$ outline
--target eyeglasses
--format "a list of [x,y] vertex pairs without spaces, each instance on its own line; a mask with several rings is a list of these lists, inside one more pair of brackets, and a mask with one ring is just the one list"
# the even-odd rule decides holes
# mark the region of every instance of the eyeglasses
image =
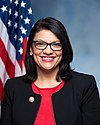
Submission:
[[49,45],[52,50],[54,51],[58,51],[62,50],[62,44],[60,42],[56,41],[57,42],[48,43],[44,41],[33,41],[34,46],[38,49],[41,50],[42,50],[46,49],[48,45]]

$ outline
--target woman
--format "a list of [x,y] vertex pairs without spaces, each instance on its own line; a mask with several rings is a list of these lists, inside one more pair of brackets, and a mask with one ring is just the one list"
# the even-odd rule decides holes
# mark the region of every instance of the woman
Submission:
[[73,51],[65,28],[61,22],[51,17],[46,17],[48,18],[38,20],[33,27],[30,33],[27,47],[25,65],[26,63],[26,75],[8,80],[5,85],[5,92],[4,99],[2,103],[1,125],[100,125],[100,102],[98,90],[95,80],[93,76],[76,72],[70,69],[70,64],[73,59]]

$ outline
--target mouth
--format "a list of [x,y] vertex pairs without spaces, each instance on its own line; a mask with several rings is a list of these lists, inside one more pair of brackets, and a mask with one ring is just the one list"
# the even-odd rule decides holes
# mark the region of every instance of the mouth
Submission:
[[55,57],[49,56],[45,56],[41,57],[43,61],[48,62],[49,62],[53,61]]

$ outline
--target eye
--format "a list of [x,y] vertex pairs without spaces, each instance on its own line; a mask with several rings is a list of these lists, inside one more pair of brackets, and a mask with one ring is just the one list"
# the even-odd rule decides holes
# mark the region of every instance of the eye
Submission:
[[55,42],[51,44],[53,45],[51,46],[61,47],[62,46],[60,42]]
[[36,43],[36,46],[41,46],[39,47],[44,46],[45,46],[45,42],[41,41],[36,41],[35,45]]

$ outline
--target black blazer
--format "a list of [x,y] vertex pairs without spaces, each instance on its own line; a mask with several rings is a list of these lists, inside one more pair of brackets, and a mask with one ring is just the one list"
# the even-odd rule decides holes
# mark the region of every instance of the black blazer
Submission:
[[[53,94],[52,96],[52,100],[56,125],[100,125],[100,100],[98,91],[95,80],[93,76],[79,73],[75,72],[73,72],[72,75],[72,77],[70,81],[65,81],[64,87],[59,91],[58,92]],[[31,83],[29,83],[24,80],[24,76],[16,78],[15,78],[8,80],[6,84],[5,85],[5,90],[4,101],[2,102],[1,121],[1,125],[34,125],[34,123],[39,107],[41,99],[41,96],[33,92],[32,89]],[[31,103],[29,100],[30,97],[34,97],[34,99]]]

